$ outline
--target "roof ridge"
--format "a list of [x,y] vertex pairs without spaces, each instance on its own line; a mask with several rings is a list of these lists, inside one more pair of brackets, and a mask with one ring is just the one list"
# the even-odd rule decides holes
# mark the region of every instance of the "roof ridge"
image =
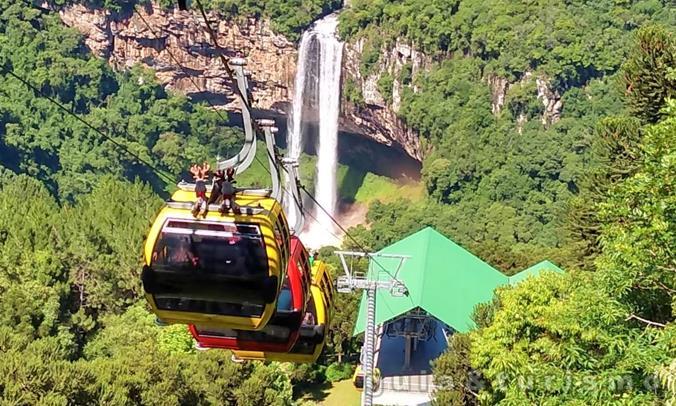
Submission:
[[477,260],[503,275],[503,272],[484,260],[476,255],[470,250],[454,240],[437,231],[433,229],[438,235],[449,241],[457,247],[473,258]]
[[[425,248],[423,264],[422,270],[426,270],[427,268],[430,252],[431,239],[433,234],[436,230],[429,226],[420,231],[427,231],[426,234]],[[422,278],[419,295],[420,295],[414,303],[421,307],[422,303],[422,295],[425,290],[425,285],[427,278],[426,272],[422,272],[423,275],[420,277]]]

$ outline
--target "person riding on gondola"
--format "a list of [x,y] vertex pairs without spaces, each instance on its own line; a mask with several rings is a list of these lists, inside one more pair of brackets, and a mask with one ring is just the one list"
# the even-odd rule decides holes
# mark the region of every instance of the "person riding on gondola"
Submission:
[[236,191],[234,185],[236,181],[234,178],[235,168],[229,168],[224,172],[222,169],[215,172],[214,176],[212,192],[209,199],[208,204],[214,204],[222,201],[219,211],[225,215],[231,208],[236,215],[239,211],[235,201],[235,197]]
[[195,180],[195,192],[197,199],[194,204],[192,211],[193,216],[196,217],[200,215],[205,216],[208,206],[206,194],[207,190],[206,185],[206,179],[208,176],[210,168],[209,164],[205,162],[203,165],[192,165],[190,168],[190,172],[193,176]]

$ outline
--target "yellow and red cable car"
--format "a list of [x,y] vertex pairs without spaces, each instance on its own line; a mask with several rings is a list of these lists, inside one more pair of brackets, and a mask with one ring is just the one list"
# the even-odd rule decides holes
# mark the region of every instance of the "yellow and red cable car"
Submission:
[[145,265],[142,272],[142,281],[147,300],[160,322],[168,324],[179,323],[209,326],[224,326],[246,330],[261,330],[275,312],[277,298],[284,278],[290,251],[290,239],[288,226],[281,204],[263,191],[243,191],[236,195],[237,213],[220,214],[218,205],[211,205],[203,218],[194,218],[192,211],[194,196],[190,188],[181,188],[161,210],[151,227],[144,249]]
[[305,314],[298,338],[289,352],[262,351],[233,351],[235,358],[243,360],[262,360],[301,363],[312,363],[318,359],[326,343],[331,322],[333,305],[333,298],[335,294],[333,285],[325,263],[315,260],[312,268],[313,280],[311,288],[311,299]]

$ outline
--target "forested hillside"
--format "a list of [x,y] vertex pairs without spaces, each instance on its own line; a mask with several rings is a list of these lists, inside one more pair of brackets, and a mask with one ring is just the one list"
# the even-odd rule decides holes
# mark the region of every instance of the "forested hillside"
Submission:
[[[449,351],[434,364],[439,383],[438,404],[674,404],[676,400],[674,313],[676,306],[676,199],[674,180],[676,172],[676,11],[669,0],[536,2],[453,0],[355,0],[341,15],[341,32],[346,40],[366,39],[361,69],[375,72],[382,50],[401,37],[433,58],[433,66],[413,76],[408,68],[398,77],[381,77],[380,89],[395,80],[403,84],[399,116],[420,134],[427,152],[423,165],[424,198],[371,203],[366,224],[350,231],[362,243],[376,250],[430,224],[508,274],[548,257],[569,271],[563,276],[547,275],[498,292],[494,302],[476,308],[477,330],[453,336]],[[37,4],[0,0],[0,404],[190,404],[289,405],[308,384],[347,377],[351,371],[333,362],[357,356],[352,335],[357,297],[338,294],[330,343],[318,365],[233,363],[227,351],[196,352],[184,326],[157,327],[140,294],[141,247],[148,227],[167,192],[190,164],[237,151],[243,136],[223,115],[157,85],[150,70],[115,71],[90,54],[79,33],[62,25],[56,13]],[[337,1],[248,1],[211,0],[204,3],[233,17],[270,17],[276,30],[296,40],[314,18],[340,7]],[[562,98],[560,117],[548,116],[538,94],[538,78]],[[501,111],[495,112],[489,79],[500,77],[511,82]],[[139,2],[105,1],[88,3],[119,10]],[[49,97],[102,132],[103,136],[50,101]],[[32,83],[39,91],[24,86],[10,71]],[[334,262],[329,247],[320,256]]]
[[[248,0],[244,1],[228,0],[202,0],[202,5],[209,11],[217,11],[226,17],[235,20],[240,20],[248,18],[266,18],[270,19],[273,29],[293,41],[298,40],[303,31],[307,27],[320,16],[327,14],[340,8],[343,2],[337,0]],[[85,2],[64,0],[55,0],[54,4],[84,3],[114,11],[124,11],[138,4],[143,5],[149,4],[151,0],[90,0]],[[156,3],[166,8],[176,8],[176,0],[157,0]]]
[[[393,203],[372,205],[368,214],[369,228],[356,228],[364,242],[377,249],[427,225],[433,225],[506,272],[550,257],[569,270],[565,276],[546,275],[513,288],[501,288],[494,301],[475,310],[476,331],[452,336],[448,351],[435,362],[435,377],[441,385],[435,396],[438,405],[506,404],[673,404],[676,400],[674,365],[676,350],[674,334],[676,247],[674,172],[676,68],[676,11],[669,2],[649,1],[615,2],[542,2],[406,1],[356,1],[341,16],[341,31],[346,39],[365,39],[362,74],[377,71],[380,49],[402,38],[435,58],[433,68],[412,78],[406,66],[397,79],[384,74],[378,82],[400,80],[403,85],[399,115],[429,143],[422,174],[428,197],[423,203],[404,199]],[[560,116],[552,117],[542,100],[542,84],[562,98]],[[492,83],[498,77],[510,82],[501,111],[496,111]]]
[[[242,142],[242,133],[205,105],[193,103],[181,95],[169,94],[155,83],[153,73],[134,69],[128,72],[113,72],[104,62],[91,56],[78,33],[63,26],[56,13],[23,3],[0,2],[0,267],[0,403],[28,405],[43,404],[229,404],[254,405],[291,403],[292,385],[324,378],[323,367],[233,364],[227,351],[195,352],[185,326],[158,328],[140,295],[140,253],[147,229],[166,195],[169,180],[178,180],[191,163],[213,158],[217,153],[232,154]],[[102,135],[46,99],[50,97],[101,131]],[[40,89],[32,91],[10,74],[10,70]],[[166,180],[159,173],[171,174]]]
[[[368,220],[372,223],[372,231],[361,230],[367,243],[377,249],[425,225],[432,225],[508,274],[545,258],[552,259],[565,266],[583,263],[584,251],[569,249],[570,236],[563,232],[569,205],[581,189],[582,175],[598,164],[591,150],[602,117],[623,114],[625,110],[621,97],[624,90],[617,73],[626,56],[636,28],[648,22],[676,26],[676,12],[668,1],[588,2],[534,2],[446,0],[357,1],[341,14],[340,32],[348,40],[363,39],[362,69],[367,72],[376,70],[382,51],[399,38],[426,52],[436,60],[430,69],[412,78],[410,66],[403,67],[397,79],[386,73],[378,80],[398,80],[402,83],[400,117],[418,131],[429,151],[424,159],[422,176],[429,198],[422,204],[403,201],[371,207]],[[511,83],[499,112],[492,113],[496,102],[490,82],[501,77]],[[546,111],[540,93],[544,89],[561,98],[561,112]]]
[[676,195],[674,191],[676,168],[676,81],[674,74],[676,58],[676,41],[673,35],[662,28],[649,27],[640,31],[621,73],[627,90],[626,102],[631,112],[624,116],[603,119],[593,143],[592,154],[599,164],[585,175],[570,226],[579,231],[577,243],[583,243],[587,255],[584,270],[574,267],[564,276],[551,274],[527,281],[517,287],[500,289],[493,303],[477,309],[475,316],[480,328],[468,334],[458,334],[453,337],[450,351],[435,362],[437,378],[449,384],[436,395],[438,404],[598,404],[672,404],[676,399],[674,364],[676,353],[674,319],[676,312],[676,258],[672,249],[676,246]]

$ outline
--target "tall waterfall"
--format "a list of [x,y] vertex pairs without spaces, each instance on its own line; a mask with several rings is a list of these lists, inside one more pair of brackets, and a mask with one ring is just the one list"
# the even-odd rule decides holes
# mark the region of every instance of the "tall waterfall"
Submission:
[[338,22],[336,15],[329,15],[315,23],[303,36],[301,41],[293,104],[293,115],[289,124],[289,152],[292,157],[298,157],[302,148],[305,114],[313,111],[318,122],[319,134],[318,140],[315,197],[323,209],[315,206],[313,215],[306,218],[309,226],[304,234],[304,244],[313,247],[339,244],[335,236],[336,228],[331,218],[335,213],[337,201],[337,189],[336,185],[338,121],[340,106],[340,80],[343,44],[338,40],[336,33]]
[[[291,113],[287,122],[287,139],[288,157],[298,160],[302,151],[302,112],[304,104],[303,99],[305,92],[306,68],[308,61],[308,55],[312,36],[312,32],[308,30],[303,35],[300,42],[296,76],[295,77],[295,87]],[[289,193],[287,195],[287,205],[288,221],[290,225],[296,224],[296,212],[291,206],[295,204],[293,196]],[[286,177],[287,190],[291,191],[291,184],[292,180],[287,172]]]

